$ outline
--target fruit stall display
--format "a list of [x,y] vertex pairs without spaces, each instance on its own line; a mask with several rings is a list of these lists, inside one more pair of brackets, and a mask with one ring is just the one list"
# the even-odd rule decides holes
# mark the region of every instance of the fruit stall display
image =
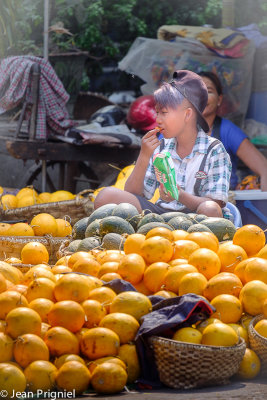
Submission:
[[[256,225],[247,225],[238,229],[228,220],[178,212],[140,215],[130,203],[105,205],[72,225],[65,219],[58,225],[57,219],[48,214],[34,217],[29,224],[0,226],[2,236],[29,234],[29,241],[22,246],[19,255],[6,257],[0,263],[0,388],[11,396],[13,392],[58,390],[75,391],[76,395],[87,393],[111,394],[120,392],[140,378],[142,371],[135,342],[135,338],[144,317],[153,310],[152,300],[155,295],[163,299],[171,299],[191,293],[208,302],[215,310],[209,318],[178,329],[169,336],[172,342],[211,348],[234,348],[241,342],[246,342],[246,349],[237,374],[241,379],[252,379],[267,372],[267,246],[264,231]],[[49,236],[56,238],[62,230],[70,243],[57,252],[57,262],[51,260],[55,257],[38,238]],[[107,286],[116,279],[132,284],[133,290],[118,292]]]

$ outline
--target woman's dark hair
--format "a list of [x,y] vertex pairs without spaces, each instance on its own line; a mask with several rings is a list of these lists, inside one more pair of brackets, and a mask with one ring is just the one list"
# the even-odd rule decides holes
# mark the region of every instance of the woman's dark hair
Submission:
[[218,76],[214,73],[210,71],[203,71],[197,74],[200,76],[205,77],[211,80],[213,83],[215,87],[218,94],[219,95],[221,95],[223,92],[222,85],[220,80]]

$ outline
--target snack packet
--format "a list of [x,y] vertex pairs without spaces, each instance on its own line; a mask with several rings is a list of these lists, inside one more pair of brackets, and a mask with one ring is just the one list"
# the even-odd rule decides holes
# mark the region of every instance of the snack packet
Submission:
[[166,152],[167,153],[159,153],[155,155],[153,159],[153,163],[155,170],[157,179],[159,183],[164,185],[166,192],[170,194],[174,199],[178,201],[179,197],[179,193],[176,182],[175,171],[172,159],[170,153]]

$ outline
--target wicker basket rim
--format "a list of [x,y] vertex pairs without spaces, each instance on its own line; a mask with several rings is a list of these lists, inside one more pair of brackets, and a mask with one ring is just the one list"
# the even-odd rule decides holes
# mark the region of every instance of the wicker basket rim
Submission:
[[264,315],[263,314],[259,314],[252,319],[249,324],[249,332],[250,332],[254,335],[260,339],[264,341],[266,341],[266,346],[267,344],[267,338],[261,335],[255,330],[254,325],[261,320],[264,319]]
[[152,336],[148,338],[153,342],[154,341],[162,341],[162,340],[166,342],[170,345],[175,347],[186,348],[189,350],[204,350],[210,352],[214,351],[219,352],[225,351],[230,352],[231,352],[240,348],[244,346],[245,342],[243,338],[239,337],[239,343],[233,346],[217,346],[198,344],[188,343],[170,339],[158,336]]

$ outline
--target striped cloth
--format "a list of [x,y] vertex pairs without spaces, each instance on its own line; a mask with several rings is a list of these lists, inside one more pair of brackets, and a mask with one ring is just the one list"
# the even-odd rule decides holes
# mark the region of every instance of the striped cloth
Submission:
[[[215,145],[208,155],[204,169],[205,176],[202,180],[199,190],[200,197],[207,197],[216,200],[220,200],[227,204],[231,169],[231,163],[230,158],[222,143],[217,144],[219,145]],[[176,152],[176,138],[169,139],[165,140],[165,145],[162,152],[169,152],[172,158],[175,168],[177,185],[183,189],[188,193],[194,194],[195,175],[199,170],[199,166],[203,157],[206,153],[211,142],[215,140],[200,130],[198,133],[194,146],[191,153],[182,160]],[[156,178],[154,167],[152,163],[153,156],[159,152],[159,146],[151,157],[144,181],[144,195],[147,199],[151,199],[156,189],[159,185]],[[160,206],[169,210],[182,211],[185,207],[182,203],[175,201],[167,203],[159,199],[157,202]]]
[[[32,65],[38,62],[41,71],[40,76],[39,98],[38,105],[36,139],[46,139],[50,133],[64,134],[67,129],[74,125],[73,124],[65,107],[69,97],[57,75],[49,62],[37,57],[31,56],[16,56],[3,59],[0,65],[0,114],[12,109],[22,102],[25,98],[26,102],[31,102],[31,85],[32,83],[30,74]],[[30,112],[27,112],[26,119],[30,118]]]

